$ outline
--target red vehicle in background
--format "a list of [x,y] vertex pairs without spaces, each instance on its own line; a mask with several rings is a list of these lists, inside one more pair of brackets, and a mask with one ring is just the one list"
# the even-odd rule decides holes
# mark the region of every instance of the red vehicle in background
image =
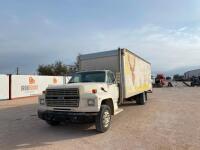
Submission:
[[156,76],[155,81],[154,87],[173,87],[171,80],[171,77],[166,77],[162,74],[157,74],[157,78]]
[[155,86],[158,87],[162,87],[168,84],[167,83],[165,76],[162,74],[157,74],[157,77],[155,79]]

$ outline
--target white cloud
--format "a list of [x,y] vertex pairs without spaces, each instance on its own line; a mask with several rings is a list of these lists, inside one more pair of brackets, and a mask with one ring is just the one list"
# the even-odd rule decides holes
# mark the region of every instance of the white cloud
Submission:
[[102,49],[111,48],[115,48],[119,46],[129,48],[143,57],[147,59],[152,62],[152,66],[155,71],[165,71],[170,70],[181,67],[188,66],[199,66],[200,62],[200,31],[196,28],[191,29],[187,27],[184,27],[176,29],[170,29],[164,28],[157,26],[152,25],[148,25],[140,28],[134,29],[130,29],[119,31],[115,30],[111,31],[97,33],[95,41],[100,44]]
[[44,18],[43,21],[44,24],[49,25],[54,25],[53,21],[47,18]]
[[[12,53],[16,54],[11,57],[13,64],[17,64],[18,53],[34,54],[36,59],[36,57],[45,55],[45,59],[39,57],[37,62],[48,63],[58,60],[62,60],[66,63],[73,63],[78,53],[82,54],[87,53],[114,49],[120,47],[128,48],[142,57],[143,57],[152,63],[152,67],[154,71],[165,72],[177,68],[187,66],[200,66],[200,32],[199,28],[191,28],[183,26],[183,27],[175,29],[168,28],[152,25],[147,25],[142,27],[130,29],[97,30],[82,29],[69,31],[70,29],[57,25],[50,26],[51,22],[44,19],[45,26],[43,26],[36,30],[32,30],[31,25],[22,35],[20,30],[13,30],[16,32],[1,32],[0,39],[0,55],[6,58]],[[34,60],[30,64],[38,65]],[[7,64],[5,61],[3,64]],[[35,67],[31,69],[35,70]],[[29,70],[32,68],[28,67]]]
[[10,18],[11,18],[11,22],[16,25],[20,24],[20,20],[18,16],[15,15],[11,15]]

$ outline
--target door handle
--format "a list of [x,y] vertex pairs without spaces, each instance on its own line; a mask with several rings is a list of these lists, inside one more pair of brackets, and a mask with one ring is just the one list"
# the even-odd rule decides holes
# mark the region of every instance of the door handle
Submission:
[[102,87],[101,86],[101,90],[105,92],[108,92]]

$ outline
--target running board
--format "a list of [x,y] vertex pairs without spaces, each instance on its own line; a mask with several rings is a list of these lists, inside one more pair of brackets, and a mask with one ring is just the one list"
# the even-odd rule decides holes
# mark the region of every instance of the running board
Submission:
[[120,108],[119,107],[116,111],[115,109],[114,115],[116,115],[122,112],[124,110]]

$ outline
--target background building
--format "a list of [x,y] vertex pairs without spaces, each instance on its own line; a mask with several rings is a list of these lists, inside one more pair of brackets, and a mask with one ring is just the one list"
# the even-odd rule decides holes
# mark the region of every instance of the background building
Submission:
[[184,74],[185,79],[191,79],[193,77],[199,77],[200,75],[200,69],[195,69],[197,70],[192,70],[185,73]]

